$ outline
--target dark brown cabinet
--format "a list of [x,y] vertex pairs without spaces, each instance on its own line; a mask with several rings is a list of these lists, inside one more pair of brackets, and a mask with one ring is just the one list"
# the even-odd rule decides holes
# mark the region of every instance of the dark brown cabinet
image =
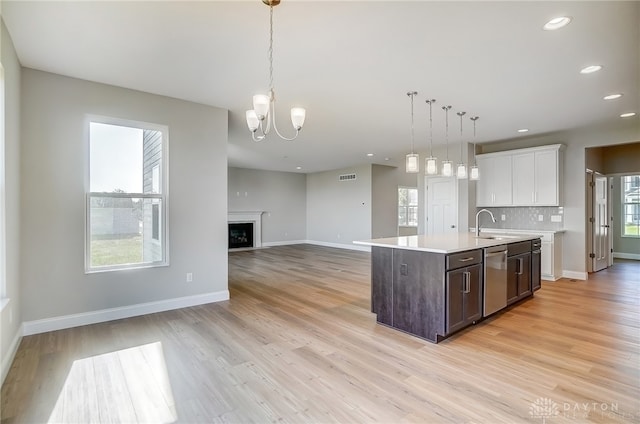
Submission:
[[537,239],[532,241],[531,266],[531,284],[532,292],[537,290],[541,288],[541,239]]
[[531,281],[531,241],[523,242],[508,244],[507,272],[507,305],[511,304],[532,294]]
[[482,317],[482,264],[477,264],[472,266],[449,271],[447,272],[446,281],[447,300],[446,305],[446,331],[448,335],[473,323]]

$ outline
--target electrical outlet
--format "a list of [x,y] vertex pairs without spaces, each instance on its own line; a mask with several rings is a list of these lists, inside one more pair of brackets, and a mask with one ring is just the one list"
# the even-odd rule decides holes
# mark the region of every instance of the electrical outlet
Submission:
[[542,215],[538,215],[538,221],[542,222],[543,220],[544,222],[544,216]]
[[562,222],[562,216],[560,215],[551,215],[551,222]]
[[504,221],[506,221],[506,215],[504,214],[501,215],[501,220]]
[[186,282],[192,282],[193,280],[193,274],[191,272],[187,272],[189,273],[186,273]]

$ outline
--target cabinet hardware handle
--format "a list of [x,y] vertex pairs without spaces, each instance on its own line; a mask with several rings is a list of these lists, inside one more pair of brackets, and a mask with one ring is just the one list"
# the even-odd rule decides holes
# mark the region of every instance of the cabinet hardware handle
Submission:
[[464,279],[464,288],[463,293],[468,294],[466,293],[470,293],[470,279],[471,277],[470,272],[465,272],[463,273]]
[[523,258],[518,258],[518,270],[517,274],[520,275],[524,274],[523,273]]
[[475,259],[473,258],[475,257],[467,257],[469,258],[460,259],[459,262],[467,262]]

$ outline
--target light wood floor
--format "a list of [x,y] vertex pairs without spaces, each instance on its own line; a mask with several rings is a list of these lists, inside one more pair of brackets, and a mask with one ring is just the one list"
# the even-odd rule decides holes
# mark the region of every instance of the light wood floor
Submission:
[[640,423],[640,262],[617,262],[610,270],[594,275],[587,281],[545,282],[535,297],[436,345],[376,324],[370,311],[369,253],[303,245],[230,253],[230,301],[25,337],[1,391],[2,423],[86,422],[295,422],[544,423]]

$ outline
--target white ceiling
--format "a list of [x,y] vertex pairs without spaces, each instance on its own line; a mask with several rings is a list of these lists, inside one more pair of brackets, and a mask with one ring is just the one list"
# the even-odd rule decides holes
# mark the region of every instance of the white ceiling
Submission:
[[[320,1],[283,0],[274,10],[274,68],[280,131],[292,135],[288,113],[290,107],[297,104],[307,109],[307,121],[297,141],[285,142],[272,135],[262,143],[254,143],[243,119],[254,93],[268,91],[267,53],[269,8],[260,1],[103,1],[28,2],[3,0],[2,13],[23,66],[221,107],[229,110],[229,164],[233,166],[297,172],[312,172],[367,163],[401,164],[410,147],[410,112],[408,90],[418,91],[415,106],[416,147],[423,152],[428,148],[428,110],[424,100],[434,97],[434,144],[444,145],[444,103],[454,106],[450,114],[450,143],[459,143],[459,119],[454,113],[461,110],[481,117],[477,124],[478,143],[516,138],[518,128],[530,128],[529,136],[600,124],[617,126],[622,112],[640,112],[640,2],[532,2]],[[542,24],[561,14],[573,17],[571,24],[558,31],[542,31]],[[589,64],[604,65],[603,71],[583,76],[578,71]],[[625,95],[617,101],[604,101],[601,97],[617,91]],[[464,119],[465,139],[473,133],[470,120]],[[453,145],[452,159],[458,160],[457,145]]]

